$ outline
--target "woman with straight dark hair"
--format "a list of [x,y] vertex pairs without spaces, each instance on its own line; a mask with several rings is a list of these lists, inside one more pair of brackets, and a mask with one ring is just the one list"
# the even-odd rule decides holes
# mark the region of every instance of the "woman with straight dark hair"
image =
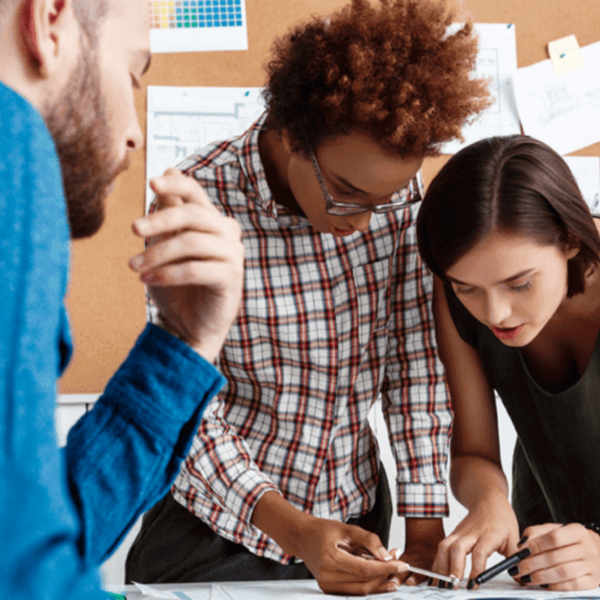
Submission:
[[[531,554],[508,572],[523,584],[548,586],[552,590],[590,589],[600,584],[600,275],[598,268],[600,249],[600,220],[592,216],[565,161],[540,141],[520,135],[483,140],[466,148],[451,158],[429,187],[418,217],[417,230],[420,253],[437,278],[434,304],[439,351],[446,370],[455,416],[450,477],[454,495],[470,512],[440,546],[434,568],[462,578],[467,554],[473,555],[469,589],[494,550],[506,556],[527,547]],[[498,393],[519,435],[513,456],[512,507],[508,499],[508,484],[501,465],[494,392]]]

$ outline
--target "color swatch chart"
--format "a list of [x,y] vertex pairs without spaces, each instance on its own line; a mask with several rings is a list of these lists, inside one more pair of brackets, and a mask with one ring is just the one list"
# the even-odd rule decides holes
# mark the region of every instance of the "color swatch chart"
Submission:
[[243,19],[242,0],[150,0],[153,29],[204,28],[243,27]]

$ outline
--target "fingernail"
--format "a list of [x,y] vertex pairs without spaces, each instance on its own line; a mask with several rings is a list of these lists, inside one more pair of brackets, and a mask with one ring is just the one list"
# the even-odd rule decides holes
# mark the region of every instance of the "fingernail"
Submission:
[[140,254],[135,256],[130,259],[129,264],[132,269],[136,271],[138,271],[143,267],[144,261],[145,260],[144,256]]
[[412,586],[416,585],[416,581],[413,577],[409,577],[406,581],[405,584],[411,586]]
[[467,587],[468,590],[471,590],[475,587],[475,583],[474,579],[470,579],[468,582]]
[[149,273],[144,273],[141,277],[142,281],[147,284],[154,284],[159,282],[161,278],[158,274],[151,272],[147,272]]
[[439,580],[438,583],[437,587],[441,589],[445,589],[446,587],[446,582],[442,580]]
[[548,589],[550,587],[549,584],[540,584],[540,587],[546,589]]
[[520,578],[520,579],[522,583],[526,584],[531,583],[531,576],[529,575],[525,575]]
[[509,569],[508,570],[508,574],[513,577],[517,575],[519,573],[519,569],[518,566],[514,566]]
[[531,549],[529,548],[525,548],[520,551],[517,554],[520,559],[524,559],[531,555]]
[[427,585],[430,586],[432,585],[433,581],[434,581],[432,577],[430,577],[427,582]]
[[386,589],[387,592],[394,592],[398,590],[399,585],[397,584],[389,583]]
[[524,536],[517,542],[517,546],[520,546],[524,544],[528,540],[528,536]]

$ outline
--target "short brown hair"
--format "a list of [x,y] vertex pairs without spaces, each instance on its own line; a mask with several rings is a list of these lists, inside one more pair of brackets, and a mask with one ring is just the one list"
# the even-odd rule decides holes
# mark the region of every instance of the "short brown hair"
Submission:
[[[73,5],[73,10],[76,18],[80,26],[91,46],[94,48],[97,42],[98,30],[102,21],[109,12],[111,0],[74,0]],[[0,0],[0,14],[6,14],[11,9],[16,8],[23,0]]]
[[422,258],[433,273],[445,279],[446,272],[461,258],[493,231],[530,237],[540,244],[558,246],[564,250],[575,245],[579,246],[579,253],[568,262],[568,298],[585,291],[585,271],[599,263],[600,239],[590,211],[568,166],[561,156],[542,142],[524,135],[495,137],[477,142],[460,151],[450,159],[430,184],[420,209],[417,221],[418,244]]
[[455,17],[442,2],[435,0],[376,0],[378,7],[365,0],[352,0],[349,5],[325,19],[316,17],[276,41],[272,49],[273,57],[268,66],[268,80],[265,93],[270,125],[279,130],[285,128],[291,136],[294,150],[307,153],[316,149],[323,139],[360,130],[370,135],[385,148],[403,157],[437,155],[443,142],[461,136],[461,127],[489,104],[486,82],[470,77],[477,55],[477,40],[469,23],[450,36],[446,30]]

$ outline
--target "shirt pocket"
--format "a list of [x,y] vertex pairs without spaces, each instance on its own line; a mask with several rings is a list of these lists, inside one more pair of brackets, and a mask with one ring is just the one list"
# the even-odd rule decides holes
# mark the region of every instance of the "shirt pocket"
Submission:
[[351,270],[351,277],[347,277],[342,281],[338,282],[334,291],[338,338],[348,340],[354,360],[359,360],[375,341],[379,353],[381,342],[386,340],[391,316],[391,308],[390,271],[393,260],[391,256],[382,260],[355,267]]

